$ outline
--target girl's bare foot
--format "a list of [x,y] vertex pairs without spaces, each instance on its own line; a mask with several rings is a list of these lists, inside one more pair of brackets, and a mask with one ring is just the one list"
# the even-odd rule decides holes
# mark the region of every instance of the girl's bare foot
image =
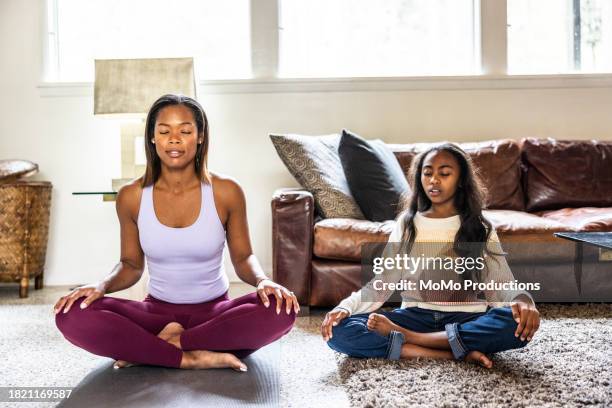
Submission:
[[492,368],[493,364],[491,360],[484,353],[477,351],[472,351],[465,357],[465,361],[479,364],[484,367],[489,369]]
[[402,331],[406,330],[399,326],[394,323],[384,315],[375,313],[371,313],[368,318],[367,325],[368,329],[377,333],[383,336],[388,336],[391,331]]
[[191,369],[225,368],[231,368],[237,371],[247,371],[247,366],[231,353],[207,351],[205,350],[192,350],[183,352],[183,357],[181,363],[180,368]]
[[[181,350],[180,343],[180,335],[184,330],[183,326],[177,322],[171,322],[166,325],[156,336],[168,342]],[[131,363],[123,360],[117,360],[114,364],[114,368],[122,368],[134,366],[138,364]]]

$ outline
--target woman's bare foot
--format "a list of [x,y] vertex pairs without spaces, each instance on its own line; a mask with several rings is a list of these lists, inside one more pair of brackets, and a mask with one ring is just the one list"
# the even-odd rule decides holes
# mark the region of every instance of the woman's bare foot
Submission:
[[371,313],[368,318],[367,325],[368,329],[377,333],[383,336],[388,336],[391,331],[404,331],[404,329],[394,323],[384,315],[375,313]]
[[477,351],[472,351],[465,357],[465,361],[470,362],[476,363],[484,367],[489,369],[492,368],[493,364],[491,360],[484,353]]
[[180,368],[191,369],[225,368],[231,368],[237,371],[247,371],[247,366],[231,353],[207,351],[205,350],[192,350],[183,352],[183,357],[181,363]]
[[[177,322],[169,322],[156,336],[168,342],[181,350],[180,341],[180,335],[184,330],[183,326]],[[117,360],[114,364],[114,368],[124,368],[139,365],[122,360]]]
[[177,322],[172,322],[167,325],[162,330],[157,336],[180,349],[182,349],[180,342],[180,337],[181,333],[185,330],[183,326]]

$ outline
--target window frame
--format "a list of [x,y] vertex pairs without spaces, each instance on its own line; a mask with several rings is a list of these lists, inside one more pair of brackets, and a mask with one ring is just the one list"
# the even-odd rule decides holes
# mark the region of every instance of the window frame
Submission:
[[[380,77],[304,78],[281,78],[277,77],[279,61],[279,14],[280,0],[250,0],[251,36],[251,61],[253,78],[247,79],[225,80],[198,80],[199,94],[253,93],[374,91],[439,90],[566,88],[612,87],[612,73],[586,74],[577,73],[559,74],[535,74],[531,75],[507,74],[507,0],[474,0],[475,14],[481,18],[475,22],[476,57],[480,59],[481,73],[476,75]],[[57,58],[52,60],[49,45],[49,33],[57,32],[56,27],[49,27],[49,11],[47,6],[55,7],[53,16],[57,16],[57,0],[38,0],[42,3],[43,40],[41,78],[38,87],[41,96],[93,96],[93,82],[57,82],[47,80],[50,69],[58,64]]]

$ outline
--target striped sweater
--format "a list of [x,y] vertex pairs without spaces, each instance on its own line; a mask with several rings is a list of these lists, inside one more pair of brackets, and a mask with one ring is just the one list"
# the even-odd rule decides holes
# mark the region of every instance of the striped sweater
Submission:
[[[510,304],[517,296],[524,295],[531,299],[527,292],[515,289],[495,290],[483,290],[465,289],[464,280],[455,270],[442,270],[434,268],[416,268],[409,272],[402,268],[392,267],[375,276],[360,290],[341,301],[335,309],[343,309],[352,314],[371,312],[381,307],[391,296],[394,292],[393,288],[381,287],[383,283],[396,283],[400,281],[413,281],[416,289],[402,291],[402,308],[415,307],[447,312],[485,312],[488,305],[497,306]],[[418,212],[414,218],[416,235],[410,258],[446,258],[460,225],[460,216],[456,215],[448,218],[429,218]],[[490,253],[482,258],[483,269],[478,281],[484,283],[490,282],[505,283],[516,282],[503,253],[497,234],[493,229],[487,244]],[[397,221],[382,255],[388,258],[396,257],[404,227],[403,222]],[[445,289],[419,288],[420,282],[437,282],[450,280],[461,283],[461,290]]]

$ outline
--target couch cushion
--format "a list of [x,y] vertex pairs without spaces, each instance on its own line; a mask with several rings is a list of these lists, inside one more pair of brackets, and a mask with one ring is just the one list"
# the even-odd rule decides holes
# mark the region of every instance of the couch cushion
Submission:
[[[487,207],[493,209],[524,210],[524,198],[521,180],[521,155],[519,143],[513,140],[506,139],[468,143],[457,143],[472,158],[474,165],[480,175],[487,192],[488,200]],[[417,143],[408,145],[394,144],[388,145],[394,152],[406,174],[411,164],[412,160],[418,153],[441,143]]]
[[541,139],[527,138],[522,141],[523,162],[527,168],[525,182],[526,186],[527,208],[530,212],[540,210],[551,210],[569,207],[586,207],[590,206],[605,207],[612,207],[612,141],[583,140],[579,141],[563,141],[552,139]]
[[586,207],[582,208],[567,208],[551,211],[543,211],[536,214],[547,220],[552,220],[559,222],[572,228],[576,231],[583,232],[601,232],[612,231],[612,207],[603,208],[593,207]]
[[519,211],[503,210],[484,210],[483,214],[492,224],[500,236],[534,234],[546,237],[552,237],[553,232],[574,231],[574,228],[553,219],[544,218],[534,214]]
[[[574,231],[573,227],[566,225],[554,220],[541,217],[530,213],[505,210],[485,210],[484,215],[492,223],[502,243],[502,248],[507,254],[507,261],[512,264],[528,265],[565,262],[573,264],[576,254],[576,247],[574,242],[553,236],[554,232]],[[592,251],[588,251],[587,255],[590,260],[593,256]]]
[[361,261],[361,245],[366,243],[377,242],[386,242],[395,225],[395,221],[376,222],[364,220],[342,219],[325,219],[316,223],[314,227],[314,243],[313,252],[315,256],[322,258],[355,261]]
[[385,221],[395,218],[402,203],[402,197],[408,193],[410,189],[397,159],[385,143],[379,140],[367,141],[361,137],[347,130],[343,130],[339,145],[338,152],[347,181],[351,191],[364,215],[370,221]]
[[[504,250],[508,252],[508,261],[522,263],[545,262],[573,262],[575,245],[569,241],[554,237],[553,232],[574,231],[574,228],[554,220],[523,212],[507,210],[485,210],[484,215],[491,221],[499,236]],[[313,252],[316,257],[327,259],[333,259],[351,261],[361,261],[361,244],[375,242],[385,242],[395,226],[395,221],[375,222],[363,220],[341,219],[325,219],[316,223],[314,227],[314,241]]]

